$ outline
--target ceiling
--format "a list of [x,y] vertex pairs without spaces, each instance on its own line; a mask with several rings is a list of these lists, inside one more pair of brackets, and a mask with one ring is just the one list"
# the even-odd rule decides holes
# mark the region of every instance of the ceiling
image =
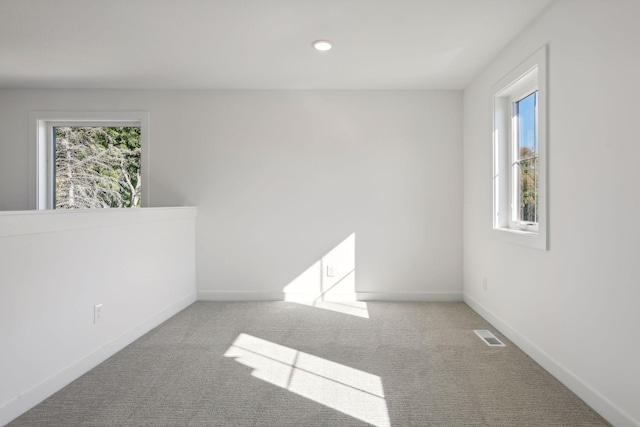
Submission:
[[[57,0],[0,0],[0,88],[96,88],[153,89],[463,89],[505,45],[549,4],[551,0]],[[316,52],[310,45],[315,39],[330,39],[335,47],[329,52]]]

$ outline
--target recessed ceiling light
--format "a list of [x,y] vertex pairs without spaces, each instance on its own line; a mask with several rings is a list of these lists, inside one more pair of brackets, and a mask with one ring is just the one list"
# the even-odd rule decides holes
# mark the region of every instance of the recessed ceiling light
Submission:
[[327,51],[331,49],[333,44],[329,41],[325,40],[317,40],[312,43],[312,45],[316,50],[321,51]]

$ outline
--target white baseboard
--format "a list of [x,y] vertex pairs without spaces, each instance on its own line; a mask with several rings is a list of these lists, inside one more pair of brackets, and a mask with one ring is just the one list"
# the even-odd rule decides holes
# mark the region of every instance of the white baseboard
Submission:
[[299,302],[306,302],[325,301],[342,302],[357,301],[357,294],[354,292],[346,293],[328,292],[330,293],[323,294],[316,292],[315,293],[307,292],[303,293],[298,292],[294,293],[284,293],[284,301]]
[[[463,301],[462,292],[357,292],[357,300],[362,301]],[[286,295],[282,292],[254,291],[205,291],[197,291],[198,300],[203,301],[283,301]],[[298,296],[306,294],[294,294]],[[310,296],[315,296],[315,294],[308,294]],[[309,299],[315,299],[310,297]]]
[[30,389],[0,407],[0,426],[7,424],[30,409],[104,361],[146,333],[196,301],[196,294],[192,293],[184,297],[177,302],[90,354],[49,377]]
[[197,291],[197,299],[200,301],[284,301],[284,292],[252,291]]
[[640,427],[640,422],[629,415],[597,391],[583,381],[572,372],[526,338],[521,334],[495,315],[474,299],[465,293],[464,302],[514,343],[529,356],[551,374],[572,391],[610,423],[617,427]]
[[463,301],[462,292],[358,292],[358,301],[421,301],[430,302],[453,301]]

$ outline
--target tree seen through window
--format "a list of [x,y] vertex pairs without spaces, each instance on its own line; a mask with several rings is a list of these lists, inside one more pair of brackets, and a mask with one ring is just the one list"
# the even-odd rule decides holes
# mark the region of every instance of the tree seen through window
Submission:
[[54,127],[55,141],[55,209],[108,208],[139,207],[141,203],[141,175],[140,171],[141,141],[140,127]]

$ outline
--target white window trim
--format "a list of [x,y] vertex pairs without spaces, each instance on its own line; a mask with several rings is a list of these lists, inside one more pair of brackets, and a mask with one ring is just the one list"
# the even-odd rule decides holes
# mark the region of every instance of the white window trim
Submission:
[[54,126],[59,126],[63,124],[69,126],[139,126],[141,130],[141,206],[146,207],[150,206],[149,165],[150,152],[149,141],[149,113],[138,111],[109,112],[99,111],[31,111],[29,115],[29,136],[31,152],[30,159],[30,190],[29,205],[30,209],[44,210],[53,208],[52,192],[53,178],[52,150],[50,138],[46,135],[50,135]]
[[[493,224],[494,235],[501,240],[543,250],[548,250],[548,205],[547,112],[548,91],[547,86],[547,47],[544,46],[516,67],[492,87],[493,103]],[[514,182],[513,171],[511,164],[511,153],[513,141],[511,118],[512,114],[512,101],[536,90],[538,90],[538,226],[524,226],[519,222],[513,221],[511,205],[514,190],[512,186]]]

